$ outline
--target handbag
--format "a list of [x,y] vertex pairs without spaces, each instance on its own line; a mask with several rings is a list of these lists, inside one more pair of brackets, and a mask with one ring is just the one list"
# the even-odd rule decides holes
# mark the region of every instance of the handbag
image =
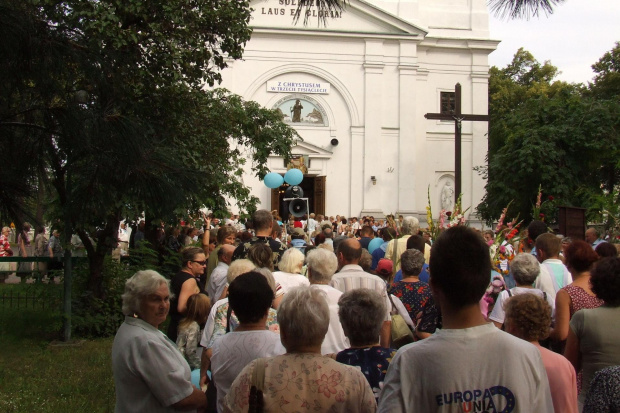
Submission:
[[414,342],[414,338],[413,334],[411,330],[402,316],[398,312],[395,306],[390,294],[388,292],[388,296],[392,305],[391,316],[391,332],[392,348],[398,349],[403,346],[410,343]]
[[256,364],[252,375],[250,392],[249,397],[249,402],[248,413],[264,413],[264,403],[263,394],[265,374],[265,358],[260,358],[256,360]]

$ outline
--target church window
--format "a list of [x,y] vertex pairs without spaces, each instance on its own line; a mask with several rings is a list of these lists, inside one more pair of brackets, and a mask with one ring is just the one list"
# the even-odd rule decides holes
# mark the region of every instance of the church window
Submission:
[[440,113],[445,114],[450,114],[454,113],[455,109],[455,92],[440,92]]

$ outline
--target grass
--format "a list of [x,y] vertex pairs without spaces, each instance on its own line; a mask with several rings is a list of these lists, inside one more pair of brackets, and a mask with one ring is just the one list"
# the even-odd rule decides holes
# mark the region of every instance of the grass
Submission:
[[[0,412],[102,412],[114,411],[115,397],[110,355],[113,338],[88,340],[77,346],[54,346],[49,344],[57,338],[62,324],[61,312],[57,309],[23,308],[8,308],[8,304],[0,302]],[[0,284],[0,295],[5,292],[18,292],[39,293],[48,289],[63,288],[55,285],[8,285]]]

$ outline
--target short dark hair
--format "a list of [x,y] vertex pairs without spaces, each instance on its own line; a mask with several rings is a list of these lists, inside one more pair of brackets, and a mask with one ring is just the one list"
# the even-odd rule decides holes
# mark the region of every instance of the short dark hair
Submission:
[[614,307],[620,306],[620,258],[616,257],[607,257],[609,258],[604,258],[597,262],[591,274],[590,283],[593,291],[599,299],[604,300],[607,305]]
[[385,227],[381,229],[381,237],[382,237],[384,241],[389,241],[396,238],[396,232],[394,228],[389,227]]
[[362,251],[361,244],[357,240],[353,239],[346,239],[339,243],[337,250],[338,254],[342,254],[344,260],[348,262],[352,262],[359,261],[362,255]]
[[274,293],[265,276],[258,272],[252,271],[240,275],[231,282],[228,289],[228,297],[229,303],[236,316],[241,323],[254,323],[259,321],[267,312],[271,306],[274,297]]
[[272,230],[273,216],[269,211],[265,210],[257,210],[252,216],[252,220],[253,226],[256,231]]
[[423,253],[425,252],[425,248],[426,242],[425,242],[423,237],[419,235],[412,235],[407,239],[406,248],[407,249],[415,249]]
[[614,245],[608,242],[601,242],[601,243],[597,245],[594,251],[600,258],[610,257],[614,257],[618,256],[618,251]]
[[273,261],[273,253],[271,249],[266,243],[258,242],[250,247],[247,258],[255,264],[259,268],[269,268],[272,272],[274,268]]
[[547,258],[557,256],[561,250],[561,241],[558,237],[553,234],[549,233],[545,233],[538,236],[535,243],[537,251],[541,250],[545,252]]
[[369,236],[374,234],[374,231],[371,226],[367,225],[364,225],[361,229],[360,233],[361,233],[362,236]]
[[547,227],[546,225],[543,221],[535,220],[528,225],[528,237],[533,240],[535,241],[538,236],[546,232],[547,232]]
[[275,233],[278,237],[281,236],[283,231],[281,226],[279,225],[277,221],[274,220],[272,227],[272,234],[274,234]]
[[444,231],[434,243],[430,261],[430,281],[434,286],[442,291],[448,301],[448,305],[456,309],[479,302],[489,283],[491,271],[491,263],[488,246],[477,232],[470,228],[462,226],[456,226]]
[[333,236],[333,229],[330,227],[324,227],[322,231],[323,235],[328,239],[331,239]]
[[582,240],[575,240],[566,247],[565,255],[567,267],[578,272],[582,272],[590,270],[592,266],[598,259],[597,253],[593,250],[591,245]]

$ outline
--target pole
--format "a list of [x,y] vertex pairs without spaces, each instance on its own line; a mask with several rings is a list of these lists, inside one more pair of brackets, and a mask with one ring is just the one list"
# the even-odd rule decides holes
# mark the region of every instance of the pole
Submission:
[[71,299],[72,277],[71,242],[72,230],[69,200],[71,199],[71,171],[67,172],[66,190],[67,196],[64,209],[64,239],[65,243],[64,264],[64,291],[63,314],[63,338],[65,342],[69,342],[71,338]]

